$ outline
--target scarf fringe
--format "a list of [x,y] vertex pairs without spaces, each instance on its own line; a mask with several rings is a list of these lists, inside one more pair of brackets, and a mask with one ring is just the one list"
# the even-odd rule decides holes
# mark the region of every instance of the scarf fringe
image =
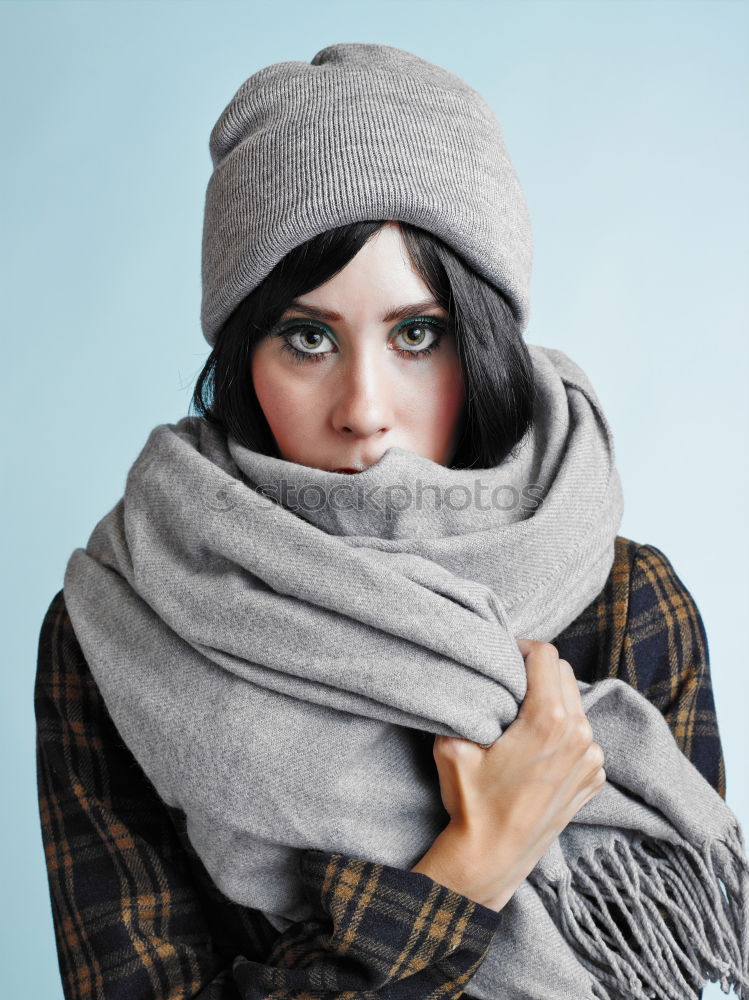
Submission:
[[552,883],[531,878],[546,908],[582,965],[592,974],[595,1000],[694,1000],[706,981],[720,982],[721,991],[749,1000],[749,868],[740,827],[736,825],[725,840],[714,840],[698,850],[685,842],[677,846],[662,840],[639,839],[631,842],[616,838],[612,844],[575,859],[573,868],[561,879]]

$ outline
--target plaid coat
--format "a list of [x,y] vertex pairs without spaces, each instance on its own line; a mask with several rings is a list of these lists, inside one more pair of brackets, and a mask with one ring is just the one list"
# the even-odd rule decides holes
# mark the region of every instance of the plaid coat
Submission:
[[[115,729],[78,644],[60,590],[52,600],[41,627],[35,692],[39,808],[63,992],[67,1000],[183,1000],[271,1000],[471,1000],[463,988],[484,959],[500,915],[420,874],[349,856],[310,849],[300,855],[300,871],[316,912],[280,935],[258,911],[232,903],[217,890],[185,836],[184,815],[164,805]],[[725,773],[710,677],[707,641],[699,610],[665,555],[657,547],[617,537],[614,566],[601,593],[553,642],[584,681],[618,677],[632,685],[662,711],[680,748],[724,798]]]

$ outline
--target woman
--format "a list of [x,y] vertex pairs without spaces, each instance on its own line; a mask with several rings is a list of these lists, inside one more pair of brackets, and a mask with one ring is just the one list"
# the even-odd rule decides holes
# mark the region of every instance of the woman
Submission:
[[[269,66],[242,85],[214,128],[204,243],[203,329],[213,349],[194,391],[197,416],[155,430],[129,474],[125,497],[72,558],[42,629],[37,686],[40,806],[65,996],[426,996],[569,995],[620,996],[638,974],[643,995],[693,995],[707,973],[741,989],[746,959],[735,939],[735,908],[689,915],[711,955],[684,934],[686,909],[649,896],[645,939],[610,874],[590,873],[587,942],[562,918],[561,872],[583,836],[598,840],[610,825],[659,830],[660,877],[671,876],[673,894],[702,882],[677,879],[659,819],[603,783],[611,766],[621,787],[649,796],[633,762],[600,749],[614,731],[611,697],[659,741],[663,732],[644,706],[655,705],[671,743],[658,743],[678,783],[718,814],[733,850],[704,632],[697,608],[663,553],[617,536],[621,508],[608,428],[585,375],[560,353],[524,345],[531,240],[524,203],[490,111],[462,81],[396,48],[349,44],[326,48],[310,62]],[[392,491],[381,506],[360,505],[364,493],[342,487],[416,486],[415,472],[429,474],[433,488],[491,484],[491,503],[403,505]],[[529,919],[559,936],[552,969],[527,970]],[[565,573],[539,576],[553,554]],[[485,540],[521,539],[488,554]],[[588,961],[594,953],[612,955],[610,969]],[[582,868],[575,870],[578,904],[584,896]],[[666,972],[647,966],[656,951]]]

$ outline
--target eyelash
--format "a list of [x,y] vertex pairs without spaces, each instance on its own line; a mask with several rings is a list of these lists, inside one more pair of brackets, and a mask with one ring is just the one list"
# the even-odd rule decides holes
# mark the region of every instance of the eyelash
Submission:
[[[282,339],[281,350],[289,353],[293,361],[303,364],[310,362],[315,363],[323,360],[330,354],[335,352],[325,352],[313,353],[301,351],[291,345],[289,337],[300,330],[311,329],[327,335],[323,329],[311,323],[296,323],[292,326],[286,327],[274,334]],[[398,329],[398,333],[413,326],[427,326],[433,329],[437,337],[429,347],[419,350],[396,349],[399,354],[418,361],[426,359],[439,347],[445,330],[439,331],[441,324],[433,319],[424,317],[410,320],[402,324]]]

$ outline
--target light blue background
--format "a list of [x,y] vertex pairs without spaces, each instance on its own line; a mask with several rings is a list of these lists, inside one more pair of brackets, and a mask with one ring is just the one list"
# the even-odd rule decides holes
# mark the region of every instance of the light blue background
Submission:
[[61,997],[37,811],[33,746],[32,688],[39,628],[70,554],[121,495],[127,470],[154,424],[180,418],[208,349],[199,330],[200,241],[210,128],[240,83],[255,70],[278,60],[308,60],[322,47],[340,41],[377,41],[408,49],[461,75],[487,98],[498,116],[529,203],[537,243],[528,341],[563,349],[588,372],[614,428],[627,506],[621,533],[663,549],[696,599],[709,635],[716,700],[726,755],[729,802],[749,830],[747,690],[747,509],[749,200],[746,180],[749,163],[749,7],[736,2],[396,2],[162,3],[0,3],[0,73],[2,77],[2,286],[5,421],[3,512],[5,682],[3,702],[2,959],[4,996]]

